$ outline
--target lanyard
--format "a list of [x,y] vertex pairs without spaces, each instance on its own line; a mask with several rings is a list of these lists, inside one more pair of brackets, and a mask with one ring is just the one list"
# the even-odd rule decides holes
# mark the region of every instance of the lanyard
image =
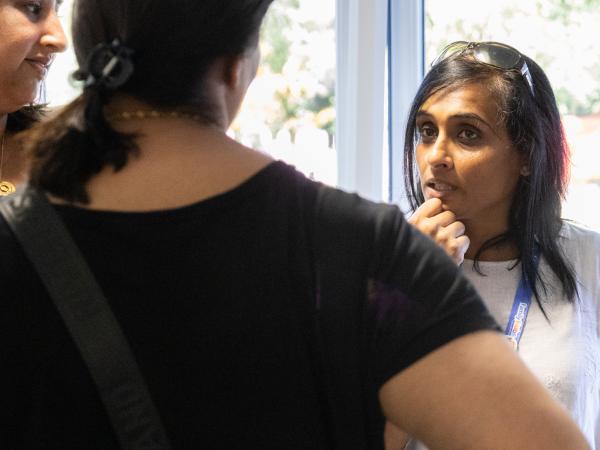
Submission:
[[[518,350],[519,343],[525,328],[526,322],[530,307],[533,293],[530,285],[526,278],[522,275],[515,295],[512,308],[505,331],[506,336],[513,346],[514,350]],[[533,256],[534,264],[537,270],[540,254],[539,249],[536,245]]]

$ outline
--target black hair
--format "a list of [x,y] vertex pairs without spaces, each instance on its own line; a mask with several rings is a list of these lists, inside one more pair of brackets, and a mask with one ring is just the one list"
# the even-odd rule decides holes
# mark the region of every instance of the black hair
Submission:
[[32,105],[23,107],[16,111],[8,114],[7,117],[6,129],[8,132],[15,133],[23,131],[29,128],[43,117],[44,113],[44,105]]
[[118,132],[112,128],[104,115],[104,107],[113,95],[117,93],[133,96],[157,109],[185,109],[209,123],[218,121],[217,113],[204,91],[204,78],[211,65],[220,57],[238,57],[257,44],[260,26],[272,0],[75,0],[72,27],[74,49],[80,69],[78,73],[87,73],[90,57],[100,45],[117,40],[133,52],[131,58],[135,70],[126,82],[115,89],[104,86],[87,85],[82,94],[51,119],[34,127],[29,131],[25,142],[32,155],[31,184],[68,201],[85,203],[89,201],[85,188],[85,183],[107,165],[118,171],[126,164],[130,154],[136,151],[135,136]]
[[404,148],[404,178],[410,204],[413,211],[424,202],[415,157],[415,150],[418,140],[416,117],[419,110],[426,100],[437,92],[483,82],[497,102],[501,120],[514,147],[527,163],[530,173],[520,177],[509,214],[509,230],[488,240],[477,250],[474,260],[475,268],[479,271],[478,262],[483,251],[508,242],[514,243],[519,251],[522,275],[530,283],[537,302],[544,312],[540,299],[540,285],[545,295],[549,286],[533,260],[536,246],[560,282],[565,296],[572,302],[577,294],[577,285],[573,269],[564,256],[558,242],[561,226],[561,203],[566,191],[569,172],[569,151],[554,94],[549,81],[541,68],[530,58],[523,56],[529,68],[533,82],[533,95],[523,75],[518,70],[504,70],[478,62],[468,55],[459,54],[446,58],[434,66],[423,80],[412,103],[406,128]]

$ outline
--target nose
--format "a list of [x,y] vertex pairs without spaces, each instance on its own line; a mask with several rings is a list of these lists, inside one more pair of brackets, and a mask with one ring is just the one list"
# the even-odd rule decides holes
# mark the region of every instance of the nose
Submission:
[[448,144],[446,139],[440,132],[440,134],[434,144],[429,147],[429,150],[426,156],[426,161],[429,166],[434,169],[449,169],[453,167],[453,162],[450,154],[448,150]]
[[40,42],[42,45],[48,49],[50,53],[64,52],[67,47],[67,40],[61,23],[55,10],[53,9],[47,16],[44,24],[45,26]]

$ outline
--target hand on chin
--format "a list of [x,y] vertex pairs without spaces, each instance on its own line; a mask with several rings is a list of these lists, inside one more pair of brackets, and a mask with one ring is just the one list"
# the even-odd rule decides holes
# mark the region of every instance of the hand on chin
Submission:
[[440,198],[429,198],[415,211],[408,221],[420,231],[432,239],[445,250],[448,255],[454,260],[456,264],[460,264],[464,261],[464,256],[470,245],[470,240],[465,234],[465,227],[463,223],[459,221],[455,215]]

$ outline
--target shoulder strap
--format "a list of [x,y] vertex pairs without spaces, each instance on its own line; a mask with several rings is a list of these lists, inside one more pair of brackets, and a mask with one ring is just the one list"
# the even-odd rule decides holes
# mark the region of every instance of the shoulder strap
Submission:
[[91,271],[58,215],[43,195],[30,186],[25,186],[0,203],[0,212],[4,217],[45,286],[90,371],[122,448],[131,450],[142,449],[164,450],[171,449],[162,423],[128,343]]

